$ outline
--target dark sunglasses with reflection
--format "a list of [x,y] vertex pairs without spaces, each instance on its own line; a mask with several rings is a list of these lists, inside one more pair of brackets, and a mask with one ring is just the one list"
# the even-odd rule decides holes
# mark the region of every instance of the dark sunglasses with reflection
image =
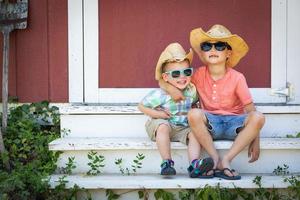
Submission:
[[207,52],[211,50],[214,45],[214,48],[218,51],[223,51],[227,48],[228,50],[232,50],[231,46],[228,43],[219,41],[219,42],[214,43],[208,42],[204,42],[200,44],[200,49],[205,52]]

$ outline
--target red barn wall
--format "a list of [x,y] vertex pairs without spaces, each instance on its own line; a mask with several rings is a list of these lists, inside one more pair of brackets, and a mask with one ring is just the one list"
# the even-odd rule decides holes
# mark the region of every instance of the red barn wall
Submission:
[[[207,31],[213,24],[222,24],[229,28],[232,32],[241,36],[248,44],[250,48],[249,52],[235,68],[246,76],[249,87],[258,88],[270,87],[271,83],[271,0],[186,0],[128,0],[124,1],[116,0],[99,0],[99,6],[100,13],[99,20],[100,26],[99,30],[100,36],[99,44],[100,48],[100,54],[99,87],[108,88],[120,87],[131,88],[158,87],[157,82],[154,78],[155,67],[159,56],[161,52],[169,43],[177,41],[186,49],[190,48],[189,39],[190,30],[200,27]],[[201,65],[198,56],[195,54],[192,65],[196,68]]]
[[[68,102],[68,45],[67,30],[68,26],[67,11],[67,0],[31,0],[29,3],[28,24],[27,29],[21,30],[14,30],[10,35],[10,47],[9,70],[9,96],[17,97],[19,102],[35,102],[43,100],[48,100],[52,102]],[[1,48],[0,53],[2,54],[3,36],[1,36],[0,42]],[[2,69],[0,78],[2,84]],[[2,55],[0,60],[1,67],[2,65]],[[2,91],[2,86],[0,90]]]

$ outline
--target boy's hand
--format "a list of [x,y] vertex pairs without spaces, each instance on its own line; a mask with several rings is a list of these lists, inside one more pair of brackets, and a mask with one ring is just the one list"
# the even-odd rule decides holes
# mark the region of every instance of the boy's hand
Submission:
[[260,153],[260,146],[259,137],[255,138],[250,144],[248,150],[248,157],[251,159],[247,162],[251,163],[256,161],[257,160],[258,160]]
[[172,88],[169,94],[175,102],[178,102],[182,100],[185,100],[185,97],[181,91],[176,88],[173,89]]
[[155,113],[156,117],[154,118],[169,119],[171,115],[171,114],[168,110],[158,109],[156,111],[156,115]]

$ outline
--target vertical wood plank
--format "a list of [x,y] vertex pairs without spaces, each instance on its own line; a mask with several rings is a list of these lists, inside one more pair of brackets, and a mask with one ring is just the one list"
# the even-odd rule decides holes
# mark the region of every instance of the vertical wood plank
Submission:
[[[17,96],[16,89],[17,85],[16,84],[16,77],[17,73],[16,68],[16,35],[19,30],[15,30],[10,33],[10,43],[9,62],[9,75],[8,80],[9,78],[8,87],[8,92],[9,96]],[[2,60],[3,50],[3,36],[1,33],[0,40],[0,64],[1,68],[3,64]],[[0,82],[2,82],[2,70],[0,70]],[[0,87],[0,93],[2,93],[2,87]]]
[[48,36],[49,66],[49,100],[52,102],[68,102],[68,40],[67,33],[68,23],[67,14],[68,10],[67,5],[67,0],[49,0],[48,3]]
[[84,86],[83,79],[83,27],[82,20],[83,16],[82,11],[82,0],[68,0],[68,65],[69,75],[68,73],[69,79],[69,102],[83,102],[83,84]]
[[98,30],[99,30],[98,17],[98,0],[84,0],[83,6],[84,10],[84,15],[83,19],[84,19],[83,25],[84,29],[84,78],[85,82],[84,87],[84,101],[88,103],[93,103],[98,102],[98,88],[99,82],[98,78],[99,64],[99,47],[98,43],[99,39]]
[[47,29],[47,0],[40,0],[38,1],[29,1],[28,28],[18,32],[16,40],[17,44],[16,58],[17,60],[17,92],[20,102],[34,102],[49,99],[48,90],[49,86],[48,75],[48,43],[47,36],[48,38]]

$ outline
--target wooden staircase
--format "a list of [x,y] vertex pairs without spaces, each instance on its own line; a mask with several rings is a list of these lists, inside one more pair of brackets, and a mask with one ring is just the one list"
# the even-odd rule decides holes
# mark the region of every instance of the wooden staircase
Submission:
[[[257,109],[266,115],[266,123],[261,132],[261,152],[260,159],[254,163],[248,164],[247,148],[233,160],[232,167],[242,174],[242,179],[237,181],[230,181],[217,178],[209,179],[192,179],[188,177],[187,171],[188,163],[186,146],[177,142],[172,142],[172,155],[178,175],[170,178],[159,176],[161,159],[155,143],[148,139],[144,126],[147,117],[138,111],[135,105],[72,105],[60,108],[62,136],[49,144],[50,151],[63,151],[57,164],[59,168],[65,167],[69,157],[75,157],[75,163],[76,167],[70,175],[66,177],[68,188],[76,184],[91,191],[93,199],[105,199],[105,189],[114,189],[118,191],[133,190],[119,199],[138,199],[137,189],[146,189],[152,192],[149,199],[153,198],[153,192],[157,189],[176,191],[183,189],[202,188],[207,184],[214,186],[218,184],[222,187],[234,188],[234,186],[244,188],[258,188],[252,181],[257,176],[262,176],[262,187],[271,188],[288,188],[288,183],[284,182],[282,176],[277,176],[272,173],[275,168],[285,165],[289,166],[288,171],[293,174],[300,174],[300,138],[286,138],[287,134],[296,135],[300,130],[300,106],[272,105],[258,105]],[[86,176],[87,171],[91,168],[87,164],[89,160],[87,155],[91,150],[105,157],[105,167],[100,169],[102,173],[96,176]],[[134,159],[138,154],[142,154],[146,157],[142,161],[142,167],[135,172],[131,171],[130,175],[122,174],[119,167],[114,163],[118,159],[122,159],[122,167],[130,169]],[[228,141],[218,141],[214,143],[221,155],[229,149],[232,142]],[[53,174],[49,182],[53,187],[58,184],[58,180],[63,174]]]

